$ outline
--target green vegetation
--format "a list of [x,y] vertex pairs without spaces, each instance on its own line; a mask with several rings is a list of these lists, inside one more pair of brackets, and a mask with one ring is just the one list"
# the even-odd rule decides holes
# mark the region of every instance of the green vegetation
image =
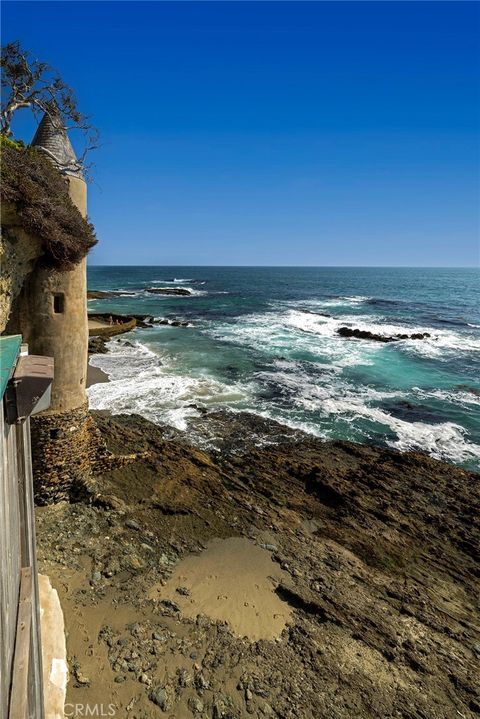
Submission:
[[92,224],[84,219],[70,199],[66,180],[45,156],[34,148],[24,148],[22,143],[1,136],[1,188],[0,195],[2,202],[14,205],[22,226],[25,232],[38,236],[42,242],[45,253],[44,260],[48,265],[60,269],[68,269],[79,262],[97,242]]

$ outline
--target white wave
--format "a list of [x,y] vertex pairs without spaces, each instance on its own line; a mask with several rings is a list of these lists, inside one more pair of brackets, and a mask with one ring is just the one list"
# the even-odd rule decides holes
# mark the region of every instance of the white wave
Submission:
[[361,397],[351,396],[347,398],[332,398],[323,403],[323,409],[331,414],[342,415],[349,421],[353,421],[357,417],[362,417],[375,423],[389,427],[397,436],[396,440],[387,440],[387,444],[402,451],[413,450],[422,450],[439,459],[448,459],[455,462],[463,462],[475,459],[480,459],[480,446],[468,442],[465,437],[468,433],[464,428],[451,422],[436,424],[431,424],[419,422],[409,422],[396,418],[379,408],[366,405]]
[[354,306],[362,304],[372,299],[371,297],[365,296],[343,296],[341,297],[332,298],[326,299],[320,299],[313,301],[318,305],[322,307],[335,307],[339,306],[352,305]]
[[328,403],[340,397],[345,401],[356,401],[360,399],[364,401],[379,401],[392,398],[401,398],[405,396],[403,392],[399,391],[392,392],[386,391],[380,391],[370,387],[354,387],[336,374],[334,380],[331,376],[328,383],[320,384],[317,378],[292,363],[293,367],[288,367],[288,371],[265,371],[257,373],[255,377],[256,381],[271,383],[277,387],[280,393],[288,396],[290,402],[296,407],[308,411],[314,411],[323,413],[328,412]]
[[339,299],[341,299],[348,300],[346,301],[356,304],[365,302],[369,300],[372,300],[374,298],[367,296],[346,296]]
[[184,279],[180,278],[174,278],[173,281],[175,283],[185,282],[189,282],[196,281],[192,278],[188,278]]
[[[411,326],[391,323],[380,317],[365,315],[360,316],[346,315],[339,318],[333,317],[326,317],[291,309],[284,317],[285,323],[302,330],[326,337],[338,337],[337,332],[339,327],[346,326],[373,333],[386,336],[393,336],[400,334],[428,333],[430,337],[420,340],[408,339],[396,341],[396,346],[400,349],[431,357],[439,357],[443,354],[460,351],[480,352],[480,336],[469,333],[460,333],[449,330],[439,329],[428,326]],[[372,340],[364,339],[358,339],[347,344],[372,344]]]
[[453,389],[437,389],[431,390],[415,387],[412,390],[413,395],[421,400],[429,399],[431,398],[457,405],[469,405],[480,406],[480,395],[465,390]]
[[[304,421],[281,415],[276,412],[269,410],[260,410],[256,408],[253,410],[248,410],[252,413],[265,419],[273,420],[293,430],[298,430],[322,439],[327,439],[329,435],[316,424],[312,422]],[[241,410],[232,410],[235,411],[243,411]]]
[[190,292],[192,296],[205,296],[209,294],[208,291],[204,290],[199,290],[194,288],[188,287],[186,287]]
[[[480,447],[466,440],[468,433],[464,428],[451,422],[436,424],[404,421],[373,405],[387,399],[409,399],[412,393],[399,391],[382,391],[366,386],[354,386],[337,374],[325,383],[319,383],[314,376],[303,370],[301,364],[286,360],[275,362],[278,371],[258,372],[255,377],[259,383],[272,383],[292,408],[308,413],[313,412],[325,417],[329,415],[336,416],[353,425],[360,418],[389,428],[396,436],[396,440],[386,440],[389,445],[402,451],[411,450],[421,450],[439,459],[447,459],[454,462],[463,462],[480,458]],[[480,405],[480,398],[465,392],[460,393],[436,390],[431,391],[414,388],[413,396],[421,400],[437,398],[443,401],[464,402]],[[269,416],[298,429],[320,436],[318,422],[279,419],[275,412],[254,409],[264,416]]]
[[[378,347],[375,343],[349,344],[340,341],[335,332],[334,320],[292,310],[279,314],[257,314],[240,317],[236,322],[218,323],[203,330],[209,335],[224,342],[229,342],[268,350],[270,355],[284,356],[288,359],[291,352],[304,351],[312,354],[317,361],[329,363],[338,368],[354,365],[371,365]],[[323,334],[322,341],[319,341],[319,334]]]
[[[468,406],[480,404],[480,397],[465,390],[416,388],[403,392],[380,391],[368,386],[355,386],[344,377],[343,370],[350,365],[374,364],[377,354],[389,347],[408,352],[424,352],[428,345],[441,348],[441,352],[458,352],[459,343],[480,342],[470,335],[429,328],[407,327],[386,322],[381,318],[364,315],[360,318],[351,315],[338,319],[285,308],[280,312],[243,316],[234,321],[206,326],[206,334],[225,341],[265,349],[272,357],[274,369],[256,373],[249,384],[228,385],[208,375],[184,376],[173,366],[162,365],[163,356],[136,341],[133,347],[126,346],[124,337],[110,342],[111,354],[92,356],[91,363],[106,371],[112,381],[91,386],[88,391],[92,408],[109,409],[116,413],[138,413],[159,424],[169,424],[185,432],[190,418],[199,416],[194,404],[246,409],[318,436],[334,435],[335,418],[351,424],[353,431],[362,434],[364,423],[376,425],[370,436],[381,434],[383,426],[396,437],[385,440],[399,450],[422,450],[435,457],[457,462],[480,459],[480,447],[469,441],[467,430],[452,422],[436,424],[404,421],[373,405],[390,398],[402,399],[435,400]],[[427,331],[436,336],[426,340],[406,340],[390,345],[363,340],[349,341],[338,336],[337,330],[343,323],[380,334],[409,333]],[[263,400],[261,390],[266,386],[274,388],[277,398]],[[295,359],[301,351],[303,357],[312,356],[312,363]]]
[[[176,321],[184,322],[184,320],[180,318],[181,319],[171,319],[160,316],[153,318],[154,322],[159,323],[159,327],[166,326],[179,326],[174,324]],[[189,321],[186,325],[184,324],[181,325],[182,328],[193,328],[195,325]]]
[[186,431],[189,417],[197,416],[198,412],[192,405],[233,404],[245,401],[246,389],[240,385],[228,386],[208,376],[195,377],[178,374],[170,367],[163,365],[160,356],[141,343],[134,342],[132,347],[115,340],[108,343],[110,353],[102,355],[95,355],[90,358],[90,363],[108,374],[110,382],[93,385],[87,390],[91,409],[106,409],[118,414],[137,413],[156,423],[171,425],[180,430]]

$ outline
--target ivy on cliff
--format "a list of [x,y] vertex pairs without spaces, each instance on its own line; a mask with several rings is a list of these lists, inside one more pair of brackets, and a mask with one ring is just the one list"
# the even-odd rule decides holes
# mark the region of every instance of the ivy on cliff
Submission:
[[29,147],[25,148],[19,143],[1,136],[1,184],[0,195],[2,202],[13,204],[23,229],[29,234],[38,236],[41,240],[45,255],[43,259],[49,266],[62,270],[71,268],[80,261],[97,242],[93,225],[84,218],[70,199],[67,181],[44,155],[34,148]]

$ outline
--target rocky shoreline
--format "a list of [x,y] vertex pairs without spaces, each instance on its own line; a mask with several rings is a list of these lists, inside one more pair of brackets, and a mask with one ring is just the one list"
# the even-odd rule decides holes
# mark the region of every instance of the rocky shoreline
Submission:
[[[344,442],[324,442],[253,415],[216,411],[199,418],[195,436],[204,435],[204,450],[190,444],[185,436],[137,417],[92,413],[111,452],[145,451],[144,459],[98,477],[89,488],[89,501],[37,508],[40,564],[59,591],[66,616],[71,677],[67,701],[114,703],[118,716],[141,718],[162,716],[237,719],[244,717],[321,718],[394,717],[423,718],[475,717],[480,713],[480,698],[476,681],[480,651],[478,622],[479,476],[417,453],[407,453]],[[238,637],[227,611],[240,591],[249,591],[249,574],[255,553],[271,561],[271,594],[285,606],[286,625],[275,638]],[[238,581],[230,593],[209,595],[192,580],[196,559],[209,558],[212,543],[239,537],[251,547],[251,563],[231,549],[228,555]],[[208,611],[186,611],[201,599]],[[214,612],[217,603],[227,612],[223,620]],[[221,579],[222,565],[209,573]],[[253,598],[244,611],[251,611],[258,599]],[[261,616],[271,611],[267,602]]]

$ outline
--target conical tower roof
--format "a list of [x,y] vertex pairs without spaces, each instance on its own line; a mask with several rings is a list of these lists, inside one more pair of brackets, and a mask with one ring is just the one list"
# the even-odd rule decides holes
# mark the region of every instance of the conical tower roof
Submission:
[[81,167],[68,136],[60,115],[50,112],[46,112],[43,117],[37,129],[31,144],[46,154],[62,173],[78,176],[82,177]]

